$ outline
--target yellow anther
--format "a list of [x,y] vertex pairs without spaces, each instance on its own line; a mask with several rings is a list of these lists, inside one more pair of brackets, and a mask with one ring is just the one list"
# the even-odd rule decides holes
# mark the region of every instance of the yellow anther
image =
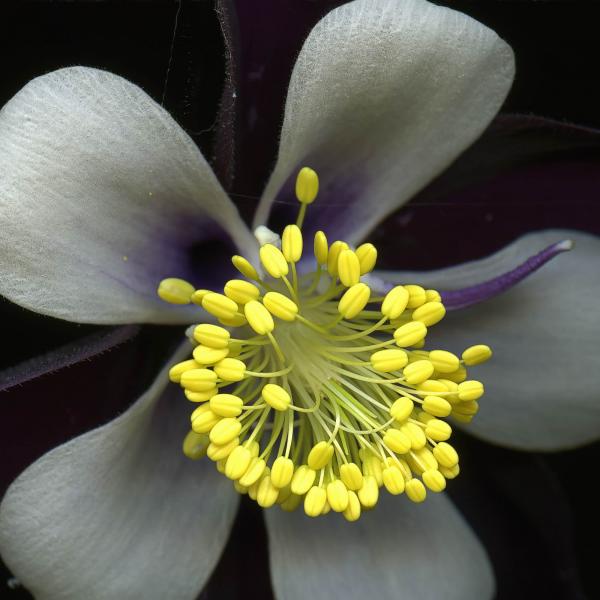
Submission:
[[248,492],[248,497],[255,501],[256,501],[257,494],[258,490],[258,487],[260,483],[260,479],[247,488]]
[[193,337],[198,343],[211,348],[220,349],[228,347],[230,337],[230,333],[225,328],[210,324],[202,324],[195,327],[193,333]]
[[[211,460],[215,461],[219,461],[227,459],[234,449],[239,446],[239,438],[235,436],[235,438],[226,443],[221,445],[211,442],[207,449],[207,455]],[[226,463],[223,467],[223,472],[225,471]]]
[[240,381],[245,377],[246,366],[242,361],[232,358],[225,358],[215,364],[213,368],[218,377],[224,381],[229,382],[235,382]]
[[438,396],[427,396],[424,400],[422,405],[424,410],[430,414],[436,417],[445,417],[449,415],[452,410],[452,407],[450,403],[444,399]]
[[456,451],[451,445],[446,442],[440,442],[433,450],[433,454],[438,463],[442,466],[448,468],[452,468],[457,464],[459,459]]
[[314,238],[314,245],[313,247],[316,260],[319,265],[325,265],[328,260],[328,251],[329,251],[327,238],[324,232],[320,231],[316,231]]
[[191,302],[197,305],[201,306],[202,300],[206,294],[210,293],[210,290],[204,289],[199,289],[195,291],[194,292],[191,297]]
[[229,352],[228,348],[211,348],[207,346],[199,345],[195,347],[192,353],[195,360],[202,365],[212,365],[220,361],[227,356]]
[[286,226],[283,232],[281,242],[281,249],[286,261],[295,263],[299,261],[302,255],[303,247],[303,237],[300,228],[294,224]]
[[433,364],[428,360],[418,360],[408,365],[404,368],[403,373],[407,383],[415,385],[423,382],[429,378],[433,374],[434,368]]
[[260,249],[259,253],[261,261],[265,269],[270,276],[277,279],[287,275],[289,271],[288,264],[282,252],[277,247],[272,244],[265,244]]
[[432,289],[428,289],[425,293],[427,302],[441,302],[442,300],[441,296],[437,290]]
[[256,500],[260,507],[267,508],[272,506],[276,503],[279,493],[279,489],[273,485],[270,475],[267,475],[261,480],[258,488]]
[[423,472],[422,479],[427,488],[434,492],[440,492],[444,490],[446,486],[446,480],[442,474],[439,470],[428,470]]
[[467,371],[464,366],[461,365],[454,373],[445,374],[445,379],[450,380],[458,384],[466,380],[467,375]]
[[294,321],[298,312],[298,305],[286,296],[278,292],[269,292],[264,296],[263,301],[264,305],[271,314],[285,321]]
[[184,390],[184,394],[189,401],[198,403],[207,401],[211,398],[218,393],[218,389],[215,384],[215,386],[206,391],[198,392],[194,392],[187,389]]
[[412,314],[413,321],[419,321],[428,327],[432,326],[442,320],[446,314],[446,310],[443,304],[439,302],[428,302],[417,308]]
[[450,402],[451,404],[455,404],[459,401],[458,396],[458,384],[452,381],[445,379],[438,379],[437,381],[442,384],[446,387],[449,393],[444,394],[444,398]]
[[360,518],[361,514],[361,505],[357,495],[354,491],[348,490],[348,505],[343,514],[343,515],[347,521],[352,522],[356,521]]
[[327,500],[327,496],[326,492],[323,488],[316,486],[312,486],[306,495],[304,501],[304,509],[306,514],[311,517],[316,517],[323,513]]
[[206,412],[212,412],[210,411],[210,407],[207,403],[206,405],[201,405],[194,409],[190,416],[190,421],[193,423],[194,420],[200,415]]
[[399,454],[405,454],[410,450],[411,446],[410,438],[399,430],[395,429],[388,429],[384,435],[383,440],[384,444],[391,450]]
[[262,390],[262,397],[269,406],[278,411],[286,411],[289,407],[291,403],[291,398],[288,392],[280,386],[276,384],[266,384]]
[[411,470],[406,460],[402,459],[397,459],[397,461],[389,457],[390,464],[387,466],[395,466],[399,468],[405,480],[409,480],[412,476]]
[[453,479],[457,477],[460,472],[459,463],[450,468],[439,466],[439,470],[445,479]]
[[442,350],[434,350],[429,353],[429,360],[433,363],[435,370],[441,373],[449,373],[455,371],[460,366],[460,362],[457,356],[450,352]]
[[211,370],[203,368],[189,370],[183,373],[180,380],[180,383],[182,387],[193,392],[206,392],[215,387],[217,377],[215,373]]
[[427,447],[420,449],[412,452],[408,459],[413,470],[421,473],[429,469],[438,469],[438,462],[433,452]]
[[411,444],[411,448],[416,450],[423,448],[427,443],[426,436],[422,428],[414,423],[411,422],[403,424],[400,428],[400,431],[409,437]]
[[406,307],[410,309],[418,308],[426,303],[426,291],[421,286],[415,285],[406,285],[405,288],[409,294],[409,298]]
[[418,411],[417,415],[417,419],[421,422],[426,424],[432,419],[434,419],[434,417],[428,413],[424,411]]
[[427,328],[421,321],[414,321],[401,326],[395,330],[394,337],[396,344],[400,347],[409,347],[413,346],[418,342],[424,339],[427,334]]
[[408,362],[408,357],[405,351],[398,349],[387,349],[375,352],[371,355],[370,360],[373,369],[377,371],[386,373],[402,369]]
[[462,401],[454,406],[452,412],[453,416],[459,415],[472,417],[476,415],[479,410],[479,403],[476,401]]
[[264,335],[273,331],[275,325],[271,315],[264,305],[257,301],[254,300],[247,303],[244,307],[244,312],[249,325],[254,331],[260,335]]
[[429,395],[445,394],[449,391],[447,386],[442,382],[438,380],[433,379],[428,379],[417,385],[417,390],[425,392]]
[[227,282],[224,287],[224,294],[238,304],[243,305],[252,300],[258,299],[260,292],[258,288],[253,284],[247,281],[239,279],[232,279]]
[[348,490],[342,480],[336,479],[328,484],[326,492],[329,504],[332,510],[336,512],[343,512],[347,508],[349,500]]
[[201,367],[195,360],[188,360],[178,363],[171,367],[169,371],[169,380],[175,383],[179,383],[183,374],[187,371],[194,369],[197,369]]
[[311,204],[315,199],[318,193],[319,187],[319,179],[317,173],[309,167],[303,167],[299,172],[296,179],[295,191],[298,201],[303,204]]
[[227,327],[239,327],[247,324],[247,319],[246,321],[244,314],[236,313],[233,317],[229,318],[218,318],[218,321],[223,325]]
[[271,470],[271,480],[274,486],[278,488],[283,488],[289,485],[294,474],[294,465],[292,460],[283,456],[279,456],[273,463]]
[[205,434],[199,434],[192,430],[185,436],[182,447],[184,455],[193,460],[197,460],[205,456],[209,443],[209,437]]
[[257,457],[253,457],[250,462],[249,467],[239,480],[240,484],[249,487],[253,485],[258,481],[265,471],[266,467],[266,464],[264,460]]
[[426,425],[425,431],[425,435],[435,441],[445,441],[449,439],[451,435],[452,430],[449,424],[444,421],[439,420],[434,418],[429,420]]
[[471,380],[462,382],[458,386],[458,396],[459,400],[464,401],[470,401],[479,399],[484,393],[484,388],[482,383],[478,381],[474,380]]
[[348,489],[356,491],[362,487],[363,483],[363,475],[357,464],[353,463],[347,463],[340,466],[340,478]]
[[237,396],[230,394],[217,394],[210,399],[210,409],[216,414],[222,417],[235,417],[241,415],[243,403],[242,399]]
[[492,351],[489,346],[485,345],[477,345],[467,348],[462,354],[462,358],[466,365],[471,366],[477,365],[485,362],[490,359],[492,355]]
[[312,448],[308,456],[307,462],[309,467],[315,471],[323,468],[329,464],[334,452],[333,446],[324,441],[321,441]]
[[316,471],[305,465],[301,465],[295,472],[292,478],[291,485],[291,489],[292,493],[302,496],[307,493],[314,483],[316,476]]
[[338,266],[337,264],[338,275],[342,284],[347,287],[350,287],[358,283],[360,278],[360,263],[356,254],[350,249],[340,251],[338,258]]
[[375,266],[377,257],[377,251],[374,245],[370,243],[365,243],[356,248],[356,254],[359,260],[360,266],[360,275],[366,274],[372,271]]
[[238,311],[238,304],[225,295],[212,292],[208,292],[202,299],[202,307],[208,312],[217,318],[230,319],[236,315]]
[[381,306],[381,313],[390,319],[390,320],[398,318],[404,311],[406,309],[409,298],[409,293],[404,286],[394,286],[386,295]]
[[[281,504],[285,503],[288,498],[292,495],[290,486],[288,485],[277,489],[280,491],[278,491],[277,504]],[[273,476],[271,471],[271,480],[273,484]]]
[[238,480],[247,470],[252,459],[250,451],[243,446],[237,446],[228,457],[225,466],[225,474],[229,479]]
[[182,305],[189,304],[195,289],[190,283],[182,279],[176,278],[166,278],[161,281],[158,287],[157,292],[158,296],[163,300],[172,304]]
[[378,485],[382,485],[382,473],[384,465],[383,464],[379,457],[370,453],[367,455],[363,455],[363,475],[370,475],[374,477]]
[[329,249],[327,263],[327,268],[328,272],[331,277],[337,277],[338,273],[338,259],[341,252],[348,249],[348,244],[339,240],[332,243],[331,247]]
[[404,397],[401,397],[395,400],[390,409],[390,414],[395,420],[399,422],[403,422],[410,417],[414,408],[414,402],[408,398]]
[[420,480],[414,478],[406,483],[405,487],[406,495],[411,501],[415,503],[419,503],[423,502],[426,498],[426,488]]
[[243,257],[238,255],[234,255],[231,260],[234,267],[243,275],[249,279],[256,280],[260,280],[258,273],[254,267],[247,259]]
[[390,466],[383,470],[383,483],[388,492],[393,495],[399,495],[405,490],[405,481],[400,469],[394,466]]
[[293,493],[292,492],[285,501],[280,504],[281,509],[287,512],[292,512],[296,510],[302,501],[302,497]]
[[371,474],[364,477],[363,485],[357,493],[358,498],[363,507],[368,508],[374,507],[377,503],[379,496],[379,488],[376,479]]
[[236,418],[223,418],[211,429],[209,436],[212,443],[220,445],[224,445],[228,443],[239,435],[241,428],[241,424]]
[[243,348],[243,344],[241,342],[237,341],[232,341],[229,345],[229,353],[228,357],[231,358],[237,358],[241,353]]
[[[197,414],[192,420],[192,429],[197,433],[207,433],[211,431],[216,424],[220,421],[220,417],[212,412],[210,409],[205,411]],[[202,408],[209,408],[208,405],[203,405]]]
[[365,283],[358,283],[348,288],[339,301],[338,306],[339,313],[346,319],[351,319],[357,316],[365,307],[368,304],[371,292],[370,288]]

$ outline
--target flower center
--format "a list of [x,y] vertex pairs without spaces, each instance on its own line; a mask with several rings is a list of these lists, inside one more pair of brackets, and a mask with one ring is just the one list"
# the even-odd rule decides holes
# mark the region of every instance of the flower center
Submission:
[[264,508],[277,504],[289,512],[302,504],[307,515],[317,516],[334,510],[350,521],[359,519],[362,509],[375,507],[381,486],[394,495],[405,493],[412,502],[423,502],[428,490],[439,493],[459,472],[457,451],[447,442],[453,432],[445,417],[467,423],[475,416],[484,385],[467,377],[467,367],[489,360],[492,351],[485,345],[469,347],[460,358],[447,350],[423,350],[427,331],[446,315],[439,292],[414,285],[399,285],[379,297],[360,279],[375,267],[377,249],[367,242],[354,250],[344,241],[329,242],[321,230],[314,237],[314,271],[300,275],[297,266],[303,254],[302,225],[307,207],[318,195],[318,176],[306,166],[299,173],[295,188],[300,207],[297,223],[284,228],[280,244],[266,243],[260,247],[261,274],[242,256],[233,256],[232,263],[245,278],[226,282],[223,293],[196,289],[182,279],[164,279],[157,290],[161,299],[176,304],[197,303],[222,325],[203,323],[192,329],[193,358],[171,367],[169,379],[181,385],[188,400],[200,405],[191,413],[191,429],[183,443],[183,452],[193,460],[208,455],[241,494],[247,494]]

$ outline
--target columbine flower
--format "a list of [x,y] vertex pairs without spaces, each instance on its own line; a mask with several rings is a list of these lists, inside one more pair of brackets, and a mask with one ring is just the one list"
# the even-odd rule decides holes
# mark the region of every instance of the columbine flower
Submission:
[[[416,356],[392,344],[391,366],[403,371],[397,382],[383,367],[379,383],[370,374],[353,395],[324,366],[323,352],[336,354],[328,335],[352,335],[335,328],[353,328],[345,292],[335,287],[336,305],[316,306],[328,293],[316,283],[312,307],[300,292],[312,279],[299,268],[294,280],[296,229],[282,239],[283,263],[276,244],[258,245],[193,143],[165,112],[135,86],[115,76],[92,69],[65,69],[32,81],[0,114],[1,203],[3,230],[0,252],[6,264],[0,292],[14,302],[36,311],[80,323],[198,323],[197,306],[166,307],[155,294],[157,283],[168,276],[195,282],[188,295],[217,315],[237,332],[244,318],[256,333],[259,352],[243,347],[206,358],[225,329],[195,328],[197,368],[170,371],[192,395],[205,393],[187,372],[206,370],[227,383],[240,369],[277,416],[268,425],[265,411],[254,411],[286,447],[296,434],[308,478],[331,452],[334,428],[351,448],[368,418],[365,394],[387,409],[388,386],[415,404],[428,397],[413,392],[427,381],[410,380],[411,364],[442,373],[446,360],[453,363],[444,389],[430,390],[432,411],[459,404],[456,355],[439,353],[399,366]],[[266,224],[274,199],[285,201],[301,165],[312,165],[322,178],[319,199],[305,216],[305,237],[325,229],[329,240],[347,240],[344,257],[326,266],[355,290],[364,269],[359,243],[377,223],[443,170],[482,132],[502,103],[513,76],[512,52],[493,32],[461,14],[419,0],[378,2],[356,1],[333,11],[315,27],[300,53],[290,83],[277,164],[256,212],[255,228]],[[0,547],[7,564],[37,597],[193,597],[206,581],[224,546],[239,497],[232,484],[206,461],[192,462],[182,456],[181,443],[190,427],[185,402],[167,380],[167,366],[131,409],[110,423],[52,450],[24,471],[11,486],[0,507]],[[275,593],[281,598],[382,596],[484,598],[492,594],[493,579],[484,551],[444,494],[432,494],[418,506],[383,493],[375,509],[352,525],[335,513],[312,521],[297,511],[291,514],[274,507],[266,512]],[[587,312],[579,310],[588,262],[581,260],[548,268],[505,296],[448,319],[450,335],[434,347],[462,350],[483,339],[497,350],[494,360],[480,368],[489,396],[477,434],[530,447],[557,447],[587,440],[597,434],[597,415],[590,410]],[[554,232],[521,240],[489,260],[428,275],[371,272],[366,282],[380,304],[392,288],[412,313],[357,314],[358,334],[370,330],[364,320],[404,319],[423,324],[417,304],[437,287],[447,308],[467,306],[511,286],[565,248]],[[353,491],[363,507],[371,504],[384,470],[398,467],[375,462],[355,448],[369,487],[362,500],[353,478],[322,476],[345,484],[325,491],[330,506],[356,514]],[[222,289],[231,276],[218,255],[204,254],[196,265],[189,251],[199,240],[228,238],[249,261],[236,264],[256,282],[228,286],[229,295],[196,291]],[[424,479],[433,491],[444,483],[428,453],[424,469],[412,455],[398,462],[402,480],[388,472],[386,488],[420,499],[424,488],[409,481]],[[416,411],[410,428],[405,417],[391,433],[390,444],[438,443],[449,427],[437,424],[427,435],[428,417]],[[227,415],[241,408],[231,397],[205,403],[219,420],[211,430],[215,452],[241,434]],[[271,367],[259,363],[267,339],[274,373],[295,364],[311,371],[290,384],[267,388],[253,383]],[[301,434],[285,406],[312,407],[320,400],[329,412],[343,406],[352,424],[315,409]],[[309,339],[300,347],[291,332],[285,340],[271,330],[272,313],[303,323]],[[355,374],[384,366],[370,350],[339,369]],[[271,461],[271,473],[257,493],[264,505],[275,496],[272,484],[281,474]],[[597,252],[596,239],[578,234],[580,257]],[[161,296],[177,300],[186,283],[162,284]],[[260,285],[249,265],[262,265],[272,278]],[[322,491],[309,500],[309,513],[325,508]],[[190,358],[187,340],[170,363]],[[186,438],[186,453],[198,456],[197,439]],[[504,276],[529,249],[535,256]],[[243,310],[230,294],[250,293]],[[581,362],[563,360],[581,347]],[[325,243],[316,253],[325,270]],[[441,467],[452,477],[454,457]],[[570,406],[567,426],[560,403]],[[379,336],[367,346],[392,340]],[[425,282],[424,288],[395,287]],[[289,288],[281,276],[290,268]],[[326,244],[328,260],[335,244]]]

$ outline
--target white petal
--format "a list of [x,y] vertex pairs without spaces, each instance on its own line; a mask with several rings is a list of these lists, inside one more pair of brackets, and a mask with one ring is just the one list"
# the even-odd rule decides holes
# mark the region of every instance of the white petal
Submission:
[[494,32],[466,15],[422,0],[356,0],[333,10],[316,25],[303,46],[292,74],[286,105],[278,161],[256,215],[255,225],[266,223],[273,201],[284,184],[303,163],[316,168],[321,180],[319,197],[308,213],[307,219],[335,226],[336,237],[355,242],[363,237],[385,216],[400,206],[445,168],[478,137],[499,109],[510,87],[514,72],[513,52]]
[[157,282],[168,276],[191,277],[194,283],[211,282],[210,260],[199,271],[190,264],[188,250],[193,244],[216,237],[229,238],[243,250],[254,248],[255,242],[195,144],[167,113],[138,87],[115,75],[96,69],[77,67],[54,72],[31,81],[0,111],[0,268],[0,294],[29,309],[72,321],[100,323],[152,322],[191,322],[187,311],[168,307],[156,297]]
[[415,505],[403,497],[396,498],[384,493],[374,511],[362,515],[359,521],[349,524],[342,516],[333,513],[314,519],[305,516],[300,507],[293,515],[274,508],[265,513],[269,538],[272,579],[277,600],[325,600],[333,598],[348,600],[380,599],[435,600],[485,600],[492,597],[494,589],[493,575],[484,550],[446,495],[433,495],[420,505]]
[[548,230],[524,236],[492,257],[448,269],[423,273],[376,273],[388,280],[420,283],[443,290],[466,287],[500,274],[551,243],[566,239],[575,240],[574,249],[557,257],[505,294],[481,304],[451,313],[431,331],[429,347],[443,347],[458,352],[473,344],[486,343],[492,347],[494,355],[490,362],[470,369],[470,376],[483,382],[487,391],[480,403],[480,413],[465,429],[477,436],[496,443],[524,449],[551,450],[575,447],[600,438],[600,355],[597,350],[600,333],[600,268],[600,238],[571,230]]
[[145,394],[124,414],[110,423],[52,450],[24,471],[10,487],[0,506],[0,553],[15,576],[40,600],[144,598],[161,600],[165,598],[193,599],[207,580],[225,545],[238,502],[230,483],[205,459],[194,463],[182,455],[181,442],[189,427],[189,408],[174,385],[169,385],[165,369]]

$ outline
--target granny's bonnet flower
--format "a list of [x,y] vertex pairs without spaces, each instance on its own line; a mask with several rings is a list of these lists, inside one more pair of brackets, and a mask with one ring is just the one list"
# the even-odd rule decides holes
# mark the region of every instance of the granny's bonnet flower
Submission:
[[[171,274],[194,282],[198,288],[219,289],[229,277],[215,256],[206,256],[199,266],[191,260],[190,247],[214,237],[228,240],[257,267],[259,246],[195,145],[167,114],[136,86],[114,75],[92,69],[72,67],[33,80],[0,113],[0,208],[3,227],[0,248],[4,269],[0,292],[11,300],[34,311],[77,322],[111,324],[138,322],[191,324],[199,320],[197,307],[165,305],[155,294],[157,282]],[[437,175],[479,136],[498,110],[510,86],[514,70],[512,52],[493,32],[462,14],[418,0],[377,2],[358,0],[331,12],[313,29],[299,56],[290,81],[277,164],[257,209],[254,227],[266,224],[274,199],[284,197],[303,163],[315,167],[322,181],[318,200],[306,216],[305,231],[325,230],[328,237],[358,245],[373,227]],[[122,416],[45,454],[13,482],[0,507],[0,547],[6,563],[38,598],[194,597],[209,576],[226,541],[239,498],[229,482],[205,460],[192,464],[179,451],[189,422],[183,400],[167,382],[167,366],[143,396]],[[449,332],[439,346],[459,350],[481,340],[495,347],[495,360],[480,368],[489,396],[477,435],[525,447],[554,448],[584,442],[596,435],[598,415],[592,410],[588,376],[592,344],[591,320],[578,290],[591,276],[588,258],[598,252],[598,240],[581,234],[548,231],[524,238],[490,259],[430,274],[372,273],[372,287],[415,281],[444,290],[468,287],[497,276],[495,286],[506,288],[502,273],[561,238],[577,238],[579,259],[562,258],[504,296],[449,318]],[[376,596],[422,598],[486,598],[493,592],[493,577],[483,549],[444,495],[434,495],[419,506],[384,494],[375,510],[351,526],[336,514],[314,521],[273,508],[266,512],[275,593],[282,598]],[[187,342],[169,363],[189,357]],[[565,360],[577,351],[580,361]],[[563,248],[553,247],[546,258]]]

